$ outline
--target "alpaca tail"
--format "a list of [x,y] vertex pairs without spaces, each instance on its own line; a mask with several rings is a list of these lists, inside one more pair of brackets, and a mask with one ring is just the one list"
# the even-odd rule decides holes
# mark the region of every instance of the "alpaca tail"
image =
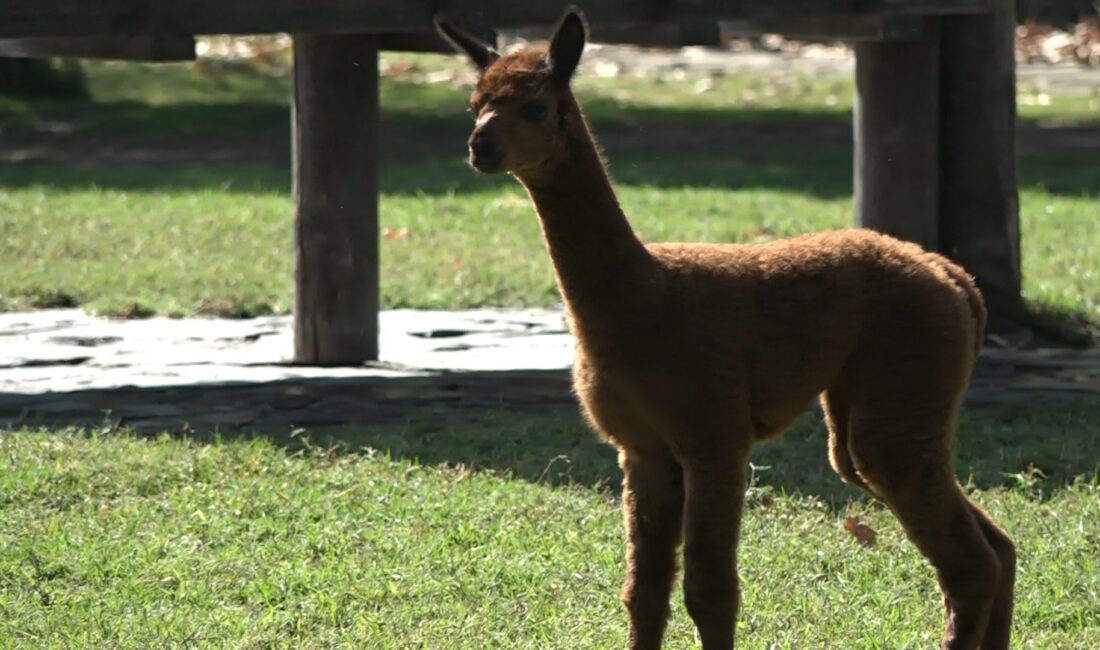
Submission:
[[987,311],[981,293],[976,284],[973,277],[957,264],[942,255],[935,253],[930,253],[935,263],[942,268],[965,295],[973,318],[975,322],[975,346],[974,353],[976,358],[980,352],[984,336],[987,320]]

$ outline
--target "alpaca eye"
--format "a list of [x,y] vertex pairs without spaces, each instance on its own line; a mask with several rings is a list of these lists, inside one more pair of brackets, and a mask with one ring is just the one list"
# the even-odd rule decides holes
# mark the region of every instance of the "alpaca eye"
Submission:
[[532,101],[524,104],[521,108],[521,113],[526,120],[536,123],[542,122],[545,118],[547,114],[547,107],[544,103]]

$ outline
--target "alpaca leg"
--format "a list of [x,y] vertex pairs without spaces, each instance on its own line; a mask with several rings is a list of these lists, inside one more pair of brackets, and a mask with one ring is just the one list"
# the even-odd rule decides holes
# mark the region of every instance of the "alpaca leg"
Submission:
[[659,649],[669,614],[669,602],[672,584],[676,571],[676,552],[680,542],[684,494],[682,469],[670,453],[642,453],[621,449],[618,458],[624,472],[623,507],[628,540],[627,572],[622,591],[622,601],[630,617],[630,646],[632,650]]
[[[1000,557],[988,540],[970,502],[962,492],[954,476],[950,459],[949,436],[954,417],[903,416],[905,406],[877,403],[873,414],[855,409],[850,426],[849,448],[855,465],[866,482],[891,508],[902,524],[908,536],[936,569],[943,594],[948,621],[942,644],[943,650],[975,650],[979,648],[992,617],[993,606],[1005,574]],[[937,409],[928,412],[953,412]]]
[[875,496],[868,486],[856,471],[848,447],[849,425],[851,400],[846,386],[837,386],[821,394],[821,402],[829,434],[829,458],[831,466],[843,480],[870,493]]
[[1016,556],[1014,544],[1004,531],[999,528],[981,508],[971,502],[970,506],[971,512],[989,543],[997,554],[1001,564],[1002,574],[981,648],[983,650],[1008,650],[1013,609]]
[[686,607],[698,630],[704,650],[728,650],[734,647],[735,626],[739,604],[739,583],[736,564],[736,552],[746,484],[747,452],[731,458],[717,458],[704,464],[685,465],[686,496],[684,521],[685,539],[685,557],[684,594]]

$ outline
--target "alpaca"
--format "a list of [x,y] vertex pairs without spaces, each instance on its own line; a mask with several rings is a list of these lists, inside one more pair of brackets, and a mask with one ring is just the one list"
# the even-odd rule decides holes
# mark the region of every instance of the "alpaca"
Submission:
[[476,121],[469,143],[469,164],[482,173],[510,173],[524,185],[535,207],[576,342],[573,382],[585,416],[600,436],[616,447],[624,478],[622,502],[628,542],[628,566],[621,597],[629,618],[631,649],[659,648],[667,621],[678,548],[683,543],[684,599],[705,650],[732,648],[739,601],[736,548],[746,486],[747,458],[752,443],[779,435],[820,396],[828,425],[830,462],[839,475],[890,506],[911,540],[937,570],[948,620],[941,647],[953,650],[1008,647],[1016,555],[1010,538],[962,492],[954,476],[952,438],[960,403],[979,348],[985,320],[983,301],[970,276],[944,257],[869,230],[832,231],[756,245],[680,243],[642,244],[617,203],[602,157],[569,85],[587,38],[581,13],[571,7],[559,21],[548,46],[530,46],[505,56],[437,16],[436,27],[481,73],[469,104]]

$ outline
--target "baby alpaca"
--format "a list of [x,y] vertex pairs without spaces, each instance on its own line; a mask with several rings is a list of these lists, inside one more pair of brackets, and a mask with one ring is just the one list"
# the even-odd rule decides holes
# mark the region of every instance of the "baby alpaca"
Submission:
[[469,164],[483,173],[510,173],[525,186],[536,208],[577,345],[573,385],[592,427],[617,448],[624,475],[623,504],[628,542],[628,567],[621,597],[630,618],[630,648],[659,648],[666,624],[678,546],[684,545],[684,598],[706,650],[732,649],[739,597],[736,555],[750,445],[781,433],[820,396],[828,424],[830,461],[839,475],[887,504],[937,572],[948,618],[941,646],[950,650],[1008,648],[1016,554],[1008,536],[962,492],[954,477],[952,441],[958,410],[980,343],[986,313],[972,278],[947,259],[880,234],[859,230],[819,233],[761,245],[643,244],[632,230],[617,201],[600,154],[569,84],[583,50],[587,30],[580,12],[570,8],[561,19],[547,47],[531,47],[503,56],[468,34],[437,18],[438,30],[477,65],[481,75],[469,104],[477,122],[469,141]]

